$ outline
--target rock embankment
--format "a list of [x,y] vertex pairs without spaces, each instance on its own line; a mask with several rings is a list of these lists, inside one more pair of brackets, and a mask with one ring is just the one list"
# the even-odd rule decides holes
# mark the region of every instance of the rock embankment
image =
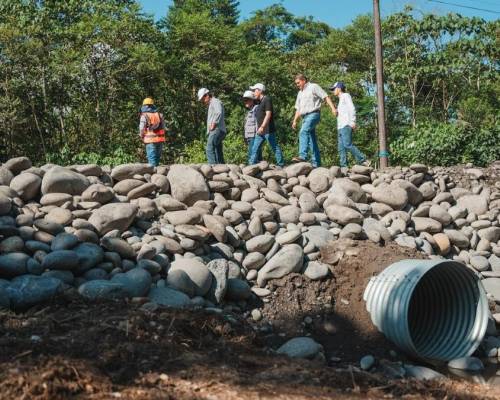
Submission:
[[459,188],[444,169],[430,169],[424,165],[381,171],[356,165],[345,177],[338,167],[313,169],[309,163],[294,164],[280,170],[265,162],[250,166],[224,165],[176,165],[155,167],[145,164],[125,164],[112,169],[93,165],[34,167],[26,157],[8,160],[0,169],[0,306],[21,310],[45,300],[72,285],[87,299],[147,297],[145,307],[198,305],[212,308],[221,305],[244,310],[253,298],[270,296],[269,290],[263,290],[269,281],[297,271],[314,280],[327,278],[330,267],[321,261],[319,249],[327,242],[338,238],[365,239],[380,243],[393,240],[400,245],[419,249],[432,257],[444,257],[462,261],[479,273],[491,298],[500,303],[500,183],[485,185],[476,169],[470,170],[471,189]]

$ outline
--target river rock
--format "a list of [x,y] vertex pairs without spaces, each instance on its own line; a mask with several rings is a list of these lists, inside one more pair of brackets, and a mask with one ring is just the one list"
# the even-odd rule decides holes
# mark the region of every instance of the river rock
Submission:
[[213,277],[211,286],[208,293],[208,299],[214,303],[217,304],[221,303],[225,296],[228,289],[228,281],[229,263],[224,259],[217,259],[209,262],[207,265],[208,270],[212,273]]
[[315,342],[312,338],[308,337],[297,337],[292,339],[291,339],[281,346],[277,351],[278,354],[286,355],[291,358],[302,358],[311,359],[315,357],[318,353],[323,351],[323,347],[319,343]]
[[454,369],[464,370],[476,372],[484,369],[484,365],[478,358],[474,357],[462,357],[449,361],[448,366],[449,368]]
[[12,203],[10,199],[6,196],[0,193],[0,216],[8,214],[11,210],[12,206]]
[[251,288],[245,280],[234,278],[227,280],[227,288],[225,296],[229,300],[234,301],[238,301],[247,300],[252,294]]
[[462,208],[466,209],[470,213],[474,213],[477,215],[485,214],[488,210],[488,199],[481,195],[465,195],[457,199],[457,205]]
[[127,291],[124,285],[120,283],[107,280],[93,280],[84,283],[78,287],[78,291],[81,296],[89,300],[95,301],[96,300],[122,299],[128,297]]
[[172,165],[168,173],[167,177],[170,183],[172,197],[181,202],[190,206],[199,200],[208,200],[210,196],[209,189],[203,176],[201,173],[190,167],[183,165]]
[[175,308],[182,308],[190,306],[191,302],[189,297],[185,294],[177,290],[171,288],[165,287],[152,287],[148,295],[149,299],[153,302],[165,306]]
[[341,225],[346,225],[350,223],[354,223],[358,224],[362,223],[363,219],[362,214],[355,210],[344,206],[336,205],[330,205],[325,210],[327,215],[329,219]]
[[182,258],[175,261],[171,264],[170,272],[179,269],[185,272],[189,277],[192,281],[195,287],[195,295],[200,296],[204,296],[209,290],[211,286],[213,277],[206,265],[199,261],[195,259],[186,258]]
[[13,179],[14,175],[9,169],[4,166],[0,166],[0,185],[9,186],[12,179]]
[[16,191],[21,199],[26,202],[31,200],[35,198],[39,193],[42,182],[42,178],[35,174],[26,172],[16,176],[11,180],[10,184],[10,188]]
[[146,296],[151,287],[152,281],[151,274],[142,268],[134,268],[124,273],[118,273],[112,277],[111,282],[119,283],[123,286],[129,297],[141,297]]
[[27,254],[19,252],[13,252],[4,255],[0,255],[0,278],[12,278],[17,276],[22,275],[27,273],[27,260],[30,258]]
[[101,204],[105,204],[111,201],[114,197],[114,193],[112,189],[102,184],[92,184],[83,192],[81,197],[83,201],[97,202]]
[[131,179],[137,175],[152,174],[154,171],[154,167],[148,164],[142,163],[131,163],[129,164],[124,164],[114,167],[111,173],[111,177],[116,181],[121,181],[125,179]]
[[43,277],[31,275],[24,275],[13,279],[7,290],[9,295],[11,308],[17,311],[22,311],[32,306],[49,300],[63,291],[63,283],[61,280],[51,277]]
[[257,282],[260,287],[263,287],[269,279],[278,279],[292,272],[298,272],[302,268],[304,255],[302,247],[296,244],[290,244],[285,246],[279,251],[259,270],[258,275]]
[[408,201],[408,196],[407,191],[397,186],[385,185],[381,185],[376,187],[372,194],[372,198],[376,201],[387,205],[396,210],[400,210],[404,208]]
[[48,170],[43,177],[41,187],[41,191],[43,195],[50,193],[65,193],[73,195],[80,195],[89,185],[88,179],[83,175],[65,168],[57,166],[54,166]]
[[99,234],[103,235],[108,232],[116,229],[123,232],[130,226],[138,211],[138,207],[136,205],[127,203],[111,203],[103,206],[93,212],[88,221],[92,224],[99,233]]
[[328,276],[328,275],[330,271],[328,265],[320,262],[314,261],[312,261],[307,264],[307,266],[304,271],[304,275],[308,277],[309,279],[314,280],[320,280]]
[[45,256],[43,260],[42,265],[43,269],[56,270],[66,270],[73,271],[77,270],[79,265],[79,261],[78,256],[76,252],[71,250],[58,250],[50,253]]

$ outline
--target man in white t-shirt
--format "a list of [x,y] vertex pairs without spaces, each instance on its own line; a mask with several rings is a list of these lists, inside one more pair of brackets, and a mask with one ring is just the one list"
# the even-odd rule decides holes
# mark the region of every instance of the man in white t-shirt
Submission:
[[369,165],[365,155],[352,143],[352,133],[356,126],[356,111],[351,97],[349,93],[346,93],[346,88],[344,82],[337,82],[330,87],[330,90],[340,99],[336,110],[338,134],[338,149],[340,161],[340,165],[343,169],[347,167],[347,151],[351,152],[357,163],[363,165]]

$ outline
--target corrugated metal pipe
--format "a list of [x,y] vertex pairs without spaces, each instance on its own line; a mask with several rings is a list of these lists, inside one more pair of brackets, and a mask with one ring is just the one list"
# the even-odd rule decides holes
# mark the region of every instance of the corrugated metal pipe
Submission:
[[364,292],[364,299],[374,325],[402,350],[409,354],[423,359],[448,361],[460,357],[471,355],[482,341],[488,324],[489,309],[485,291],[477,275],[462,263],[446,260],[402,260],[389,266],[377,276],[371,279]]

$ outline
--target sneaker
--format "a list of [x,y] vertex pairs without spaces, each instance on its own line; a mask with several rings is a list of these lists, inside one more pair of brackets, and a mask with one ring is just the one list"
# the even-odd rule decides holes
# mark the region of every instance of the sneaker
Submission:
[[297,156],[298,157],[293,157],[292,160],[292,162],[296,163],[300,162],[304,162],[307,161],[303,159]]
[[366,160],[362,162],[361,165],[366,167],[370,167],[371,165],[371,160]]

